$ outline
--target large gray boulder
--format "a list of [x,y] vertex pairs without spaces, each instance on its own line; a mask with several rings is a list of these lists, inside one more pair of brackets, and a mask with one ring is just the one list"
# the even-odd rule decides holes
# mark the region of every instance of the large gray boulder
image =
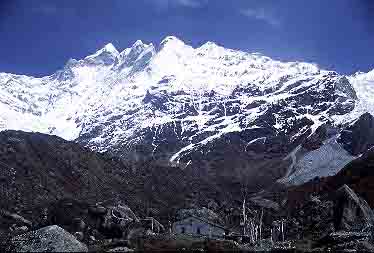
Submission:
[[117,204],[119,205],[113,206],[108,208],[107,213],[103,217],[103,221],[101,225],[102,230],[106,232],[104,233],[114,238],[121,238],[125,236],[129,231],[130,226],[133,224],[140,224],[140,220],[132,210],[126,205],[122,204]]
[[77,240],[74,236],[63,229],[55,225],[53,225],[34,231],[21,235],[11,238],[7,251],[25,252],[88,252],[87,246]]
[[358,196],[353,190],[346,185],[344,185],[336,191],[332,196],[334,203],[334,225],[335,229],[340,230],[357,231],[361,231],[370,227],[374,225],[374,216],[372,211],[370,207],[366,201]]

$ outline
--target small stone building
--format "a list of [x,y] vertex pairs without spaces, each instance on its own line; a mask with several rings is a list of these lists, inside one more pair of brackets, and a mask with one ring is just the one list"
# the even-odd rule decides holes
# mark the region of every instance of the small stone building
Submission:
[[224,238],[226,229],[222,226],[218,224],[214,223],[203,218],[198,217],[194,216],[191,215],[173,223],[172,230],[174,234],[184,234],[196,236],[203,236],[211,238]]

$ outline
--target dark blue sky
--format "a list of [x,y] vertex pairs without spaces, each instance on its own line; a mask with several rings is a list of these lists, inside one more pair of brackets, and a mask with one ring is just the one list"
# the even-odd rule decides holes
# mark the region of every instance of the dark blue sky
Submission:
[[96,51],[110,41],[120,50],[130,46],[135,40],[140,39],[146,42],[159,43],[166,35],[175,35],[187,43],[197,46],[206,41],[214,41],[225,47],[260,53],[281,60],[294,60],[314,62],[325,68],[336,70],[342,73],[352,73],[359,70],[366,71],[374,69],[374,0],[368,0],[248,0],[95,0],[0,0],[0,72],[7,72],[40,76],[50,74],[61,68],[69,58],[81,58]]

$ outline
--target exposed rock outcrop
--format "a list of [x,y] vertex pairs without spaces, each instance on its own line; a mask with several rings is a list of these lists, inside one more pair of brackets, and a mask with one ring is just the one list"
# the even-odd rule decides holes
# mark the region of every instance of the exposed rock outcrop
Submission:
[[350,188],[346,185],[344,185],[334,193],[332,197],[334,201],[334,225],[336,230],[361,231],[369,228],[374,225],[374,217],[373,212],[370,207],[365,200],[361,198]]
[[363,153],[370,148],[374,146],[374,117],[370,113],[366,113],[361,115],[357,121],[353,124],[342,131],[341,135],[338,141],[342,143],[345,149],[349,151],[353,155],[358,155]]

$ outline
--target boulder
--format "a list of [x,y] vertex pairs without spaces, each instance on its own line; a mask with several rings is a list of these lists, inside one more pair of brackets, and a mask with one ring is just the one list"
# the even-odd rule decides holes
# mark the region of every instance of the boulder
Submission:
[[370,227],[374,224],[374,216],[372,211],[370,207],[365,200],[361,198],[350,188],[346,185],[344,185],[336,191],[332,196],[334,203],[334,213],[333,218],[334,222],[334,226],[336,230],[340,230],[361,231]]
[[104,233],[106,235],[113,238],[120,238],[124,237],[128,233],[129,229],[132,224],[140,224],[140,220],[131,209],[127,206],[123,204],[119,204],[108,208],[108,212],[106,214],[103,218],[103,222],[101,225],[101,229]]
[[88,252],[87,246],[77,240],[74,236],[63,229],[55,225],[53,225],[34,231],[21,235],[11,238],[7,251],[26,252]]
[[139,222],[139,219],[135,214],[127,205],[119,204],[118,205],[112,208],[111,207],[111,211],[112,217],[113,217],[120,220],[126,220],[130,221]]

